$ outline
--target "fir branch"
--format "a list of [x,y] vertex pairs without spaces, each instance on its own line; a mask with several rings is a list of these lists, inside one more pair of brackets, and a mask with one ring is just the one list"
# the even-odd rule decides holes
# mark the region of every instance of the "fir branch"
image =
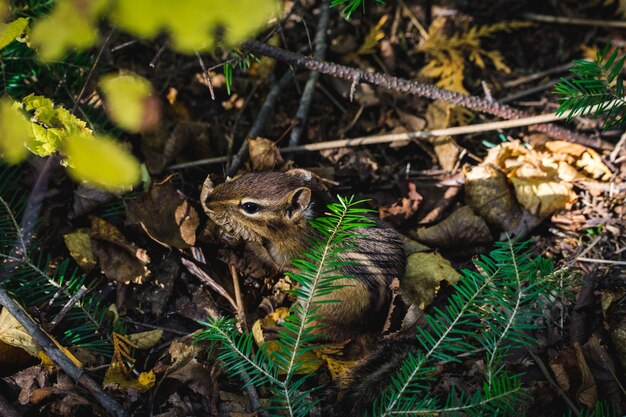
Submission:
[[561,102],[556,112],[557,116],[567,114],[568,121],[577,116],[591,116],[596,118],[603,115],[603,128],[607,129],[615,127],[622,127],[626,125],[626,99],[624,95],[624,82],[622,72],[626,56],[619,57],[617,48],[609,54],[610,43],[601,51],[597,51],[595,61],[576,60],[571,70],[575,77],[571,80],[562,78],[560,83],[555,86],[554,94],[558,95],[557,99]]

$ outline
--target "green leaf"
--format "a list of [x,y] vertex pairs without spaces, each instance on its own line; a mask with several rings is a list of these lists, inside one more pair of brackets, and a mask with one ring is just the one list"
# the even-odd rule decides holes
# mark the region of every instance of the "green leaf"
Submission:
[[22,34],[28,25],[29,21],[27,18],[19,18],[11,22],[4,24],[0,24],[0,50],[6,46]]
[[120,191],[129,190],[141,180],[141,170],[139,161],[115,140],[104,137],[97,138],[85,135],[74,135],[66,140],[63,147],[63,152],[66,158],[70,174],[75,180],[86,182],[93,186],[110,191]]
[[104,94],[107,105],[107,109],[112,120],[122,128],[131,132],[139,132],[142,128],[148,112],[147,101],[152,93],[152,88],[150,82],[144,78],[134,74],[111,74],[101,78],[99,84]]
[[97,20],[108,5],[109,0],[85,0],[81,1],[59,0],[51,13],[35,23],[31,35],[31,41],[38,51],[41,58],[48,61],[60,59],[68,49],[74,48],[79,49],[86,49],[92,47],[98,39]]
[[0,158],[11,164],[15,164],[20,162],[26,158],[28,151],[25,145],[31,136],[30,124],[19,109],[19,105],[7,97],[3,97],[0,101]]
[[216,34],[222,32],[221,38],[228,47],[242,42],[261,28],[278,9],[278,3],[274,0],[232,0],[225,2],[218,0],[189,0],[182,2],[171,0],[121,0],[116,3],[110,19],[121,28],[139,37],[152,38],[163,32],[169,33],[173,47],[181,52],[188,53],[213,49],[216,44]]

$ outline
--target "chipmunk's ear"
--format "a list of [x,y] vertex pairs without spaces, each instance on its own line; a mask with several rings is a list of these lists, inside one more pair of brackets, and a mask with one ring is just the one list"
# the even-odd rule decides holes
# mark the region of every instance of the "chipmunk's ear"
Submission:
[[204,182],[202,187],[200,197],[200,201],[205,212],[208,212],[208,209],[206,205],[206,200],[208,199],[209,195],[213,193],[214,189],[214,185],[209,176],[208,175]]
[[304,169],[298,168],[293,168],[285,172],[285,174],[302,178],[303,180],[307,182],[312,181],[314,177],[312,172],[309,171]]
[[292,220],[296,220],[303,216],[309,208],[311,203],[311,190],[306,187],[302,187],[297,189],[290,194],[288,199],[289,205],[286,212],[287,217]]

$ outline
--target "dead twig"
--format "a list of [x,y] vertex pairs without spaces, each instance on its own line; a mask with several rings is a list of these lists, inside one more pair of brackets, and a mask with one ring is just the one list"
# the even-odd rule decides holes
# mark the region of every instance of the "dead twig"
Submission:
[[68,301],[50,323],[48,327],[48,331],[51,332],[63,319],[66,315],[78,302],[87,292],[89,290],[83,284],[79,289]]
[[[298,123],[291,132],[289,146],[295,146],[299,144],[303,132],[306,125],[314,91],[320,74],[316,71],[312,71],[309,76],[305,86],[295,118]],[[317,29],[314,40],[314,45],[315,49],[314,54],[315,58],[321,60],[325,58],[327,46],[326,37],[326,32],[328,25],[329,19],[330,1],[323,2]]]
[[[452,136],[472,133],[476,133],[539,124],[562,119],[566,116],[557,116],[553,114],[547,114],[521,119],[493,122],[425,131],[411,132],[395,134],[391,134],[327,141],[284,148],[278,148],[281,153],[292,153],[323,150],[344,147],[352,147],[395,142],[443,136]],[[226,157],[217,157],[172,165],[168,169],[173,170],[205,165],[221,163],[226,162]]]
[[[449,103],[459,105],[474,111],[483,112],[507,119],[520,119],[530,117],[530,113],[493,101],[446,90],[433,86],[379,73],[370,73],[342,65],[314,59],[253,40],[243,43],[242,48],[253,53],[270,57],[292,65],[350,81],[356,80],[395,91],[414,95],[435,100],[439,99]],[[538,130],[560,139],[567,140],[592,147],[597,147],[602,143],[599,139],[595,139],[552,124],[536,126]]]
[[239,278],[236,268],[235,264],[231,262],[229,265],[231,275],[235,294],[235,298],[237,307],[236,312],[239,320],[241,324],[244,328],[247,328],[246,321],[245,307],[242,299],[240,287]]
[[563,400],[572,411],[573,411],[574,415],[579,415],[579,410],[572,401],[563,391],[554,380],[551,376],[549,371],[541,359],[535,353],[528,349],[528,352],[552,388]]
[[589,19],[570,17],[546,15],[531,13],[524,13],[523,18],[537,22],[548,23],[554,23],[575,25],[584,26],[595,26],[615,28],[626,28],[626,21],[613,21],[594,19]]

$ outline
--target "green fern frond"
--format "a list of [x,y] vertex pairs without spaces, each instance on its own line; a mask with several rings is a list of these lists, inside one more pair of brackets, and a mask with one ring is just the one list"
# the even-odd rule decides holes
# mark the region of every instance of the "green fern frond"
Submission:
[[[328,210],[325,216],[313,220],[309,223],[319,233],[311,241],[310,249],[299,259],[292,261],[298,272],[288,274],[299,285],[293,292],[299,300],[283,324],[284,330],[279,331],[276,351],[268,356],[263,348],[255,350],[252,335],[238,333],[232,319],[210,320],[203,324],[208,327],[199,335],[198,339],[207,340],[219,345],[219,358],[224,364],[224,368],[231,376],[247,376],[254,385],[270,385],[273,395],[270,408],[286,413],[290,416],[306,416],[318,401],[312,397],[314,390],[304,386],[311,374],[297,375],[307,363],[303,355],[321,347],[317,342],[324,327],[316,323],[321,317],[318,312],[320,304],[327,301],[321,299],[340,287],[336,281],[348,278],[341,273],[341,268],[349,263],[341,259],[342,253],[352,248],[351,244],[360,236],[355,230],[373,225],[374,221],[364,215],[372,210],[357,208],[362,201],[338,197],[338,202],[327,206]],[[278,379],[278,370],[285,376]]]
[[[373,416],[410,415],[503,415],[512,414],[525,395],[517,376],[508,375],[503,366],[503,359],[515,346],[526,345],[536,342],[530,331],[535,329],[535,305],[540,301],[540,297],[552,293],[558,278],[550,262],[542,258],[533,259],[529,243],[516,244],[509,242],[496,244],[496,249],[487,256],[482,256],[475,263],[479,272],[464,270],[463,277],[456,286],[456,293],[451,297],[445,309],[434,309],[433,313],[426,317],[427,326],[418,329],[418,343],[421,349],[415,354],[409,354],[393,381],[373,407]],[[481,346],[486,353],[485,362],[486,366],[484,386],[471,395],[464,393],[452,393],[447,397],[445,406],[439,406],[437,399],[428,396],[428,386],[434,379],[434,372],[438,362],[460,362],[458,354],[475,351]]]
[[609,43],[603,50],[597,52],[595,61],[576,60],[571,71],[575,76],[572,80],[563,79],[555,87],[554,94],[559,95],[557,99],[561,102],[556,112],[557,116],[567,114],[567,121],[576,116],[587,116],[598,117],[603,114],[604,122],[604,128],[620,127],[626,125],[626,100],[624,96],[624,83],[622,72],[626,56],[619,58],[617,48],[609,54]]

